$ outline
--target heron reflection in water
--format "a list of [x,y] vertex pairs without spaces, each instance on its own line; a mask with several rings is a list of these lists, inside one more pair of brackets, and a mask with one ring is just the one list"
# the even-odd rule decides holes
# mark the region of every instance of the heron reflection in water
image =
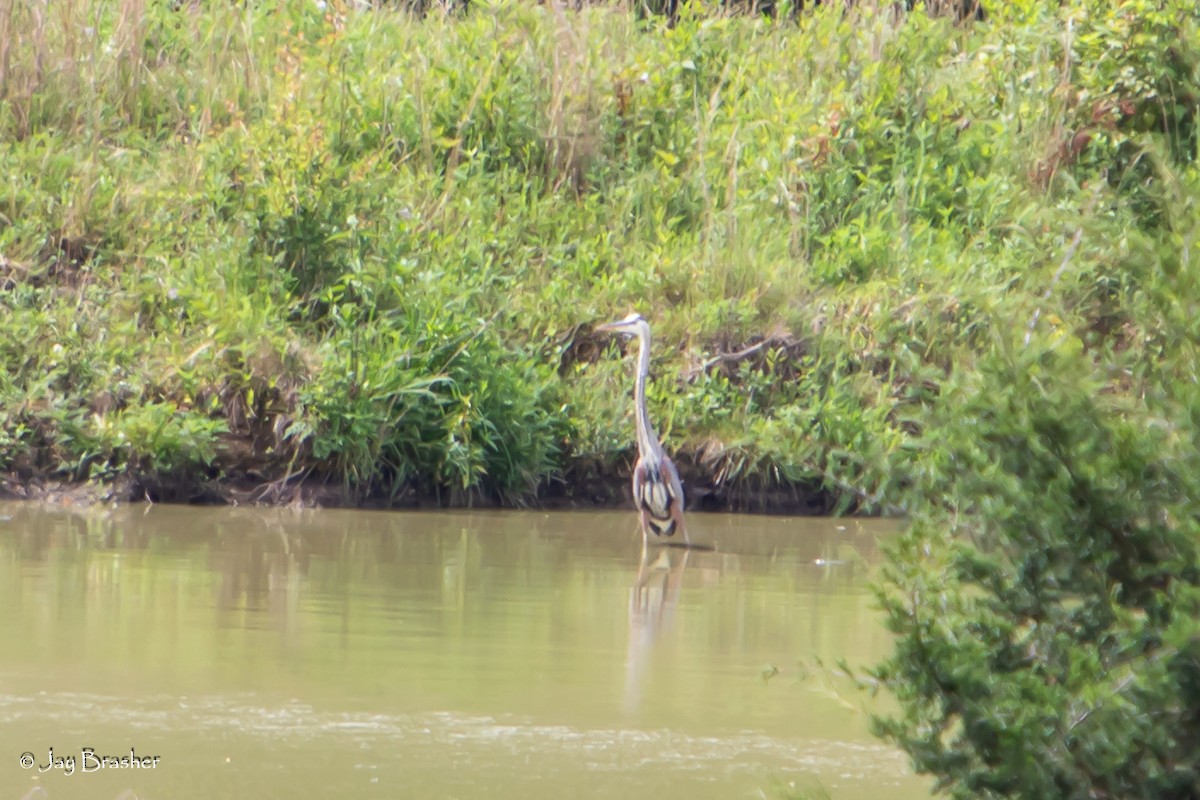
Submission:
[[668,610],[677,605],[691,550],[683,548],[649,548],[644,541],[637,575],[631,594],[631,616],[652,619],[656,627],[661,624]]
[[649,325],[645,319],[635,312],[621,320],[596,327],[596,332],[638,337],[639,349],[635,383],[635,404],[636,440],[639,456],[634,468],[632,480],[633,497],[645,543],[652,532],[657,537],[672,537],[677,530],[681,533],[684,546],[691,547],[684,518],[684,497],[677,469],[662,447],[649,420],[645,396],[645,385],[649,370],[651,334]]
[[651,547],[644,538],[636,580],[630,591],[629,620],[629,638],[625,669],[624,709],[631,714],[642,711],[642,699],[657,642],[663,632],[670,629],[679,601],[684,576],[692,550],[684,548]]

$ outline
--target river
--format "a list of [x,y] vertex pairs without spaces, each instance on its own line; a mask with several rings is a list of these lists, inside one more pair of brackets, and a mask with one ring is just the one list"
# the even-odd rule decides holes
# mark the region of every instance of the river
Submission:
[[882,541],[896,529],[889,522],[701,514],[691,516],[692,539],[715,544],[716,551],[653,547],[643,553],[632,512],[403,512],[138,506],[78,509],[9,503],[0,506],[0,799],[175,800],[257,797],[320,798],[723,798],[928,799],[929,782],[912,775],[903,756],[867,733],[874,701],[832,668],[842,658],[854,667],[872,664],[891,648],[867,583]]

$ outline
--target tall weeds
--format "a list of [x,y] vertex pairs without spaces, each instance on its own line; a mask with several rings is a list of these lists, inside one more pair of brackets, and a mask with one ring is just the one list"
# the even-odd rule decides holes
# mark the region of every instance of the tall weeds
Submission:
[[236,478],[275,487],[298,476],[323,477],[355,496],[414,488],[452,498],[528,496],[566,468],[615,470],[630,451],[626,366],[587,326],[635,307],[655,322],[653,413],[698,482],[727,497],[772,483],[823,487],[846,504],[878,509],[902,505],[912,463],[908,446],[954,371],[970,368],[997,330],[1032,328],[1031,346],[1053,345],[1098,363],[1155,341],[1154,313],[1142,300],[1165,250],[1186,245],[1177,223],[1196,201],[1197,28],[1181,3],[1007,3],[978,24],[868,4],[771,20],[690,4],[674,25],[615,6],[477,5],[464,14],[412,14],[351,4],[33,2],[0,4],[0,301],[8,334],[0,380],[0,467],[22,474],[104,479],[165,474],[198,482]]

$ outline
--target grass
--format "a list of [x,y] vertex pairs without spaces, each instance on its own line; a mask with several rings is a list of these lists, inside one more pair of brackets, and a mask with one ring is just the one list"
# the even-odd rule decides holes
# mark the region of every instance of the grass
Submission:
[[270,498],[301,478],[337,485],[350,501],[415,492],[453,502],[520,502],[621,470],[631,456],[630,359],[590,333],[591,325],[639,309],[655,326],[651,414],[696,486],[737,505],[800,486],[845,509],[898,509],[918,463],[912,447],[947,383],[1004,342],[1054,351],[1108,369],[1111,391],[1136,397],[1164,378],[1154,370],[1190,323],[1196,289],[1189,259],[1197,228],[1196,112],[1200,93],[1200,34],[1187,2],[998,3],[984,23],[863,4],[771,20],[692,5],[675,26],[610,5],[582,9],[503,2],[418,20],[400,10],[339,4],[73,2],[8,3],[0,8],[0,346],[0,468],[18,480],[131,481],[142,490],[250,484]]

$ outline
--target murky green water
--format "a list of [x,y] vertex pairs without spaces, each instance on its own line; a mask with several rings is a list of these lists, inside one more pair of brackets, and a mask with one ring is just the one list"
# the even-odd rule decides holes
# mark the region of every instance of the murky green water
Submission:
[[[817,667],[816,660],[870,664],[890,647],[865,584],[887,523],[695,515],[692,536],[718,542],[718,553],[652,548],[644,564],[632,513],[409,513],[156,507],[74,512],[0,503],[0,798],[246,798],[744,798],[781,796],[780,786],[822,787],[834,800],[927,798],[927,783],[909,775],[902,757],[867,734],[867,699]],[[99,756],[129,756],[132,747],[139,758],[159,756],[157,766],[96,769]],[[25,751],[37,762],[27,770],[18,762]]]

